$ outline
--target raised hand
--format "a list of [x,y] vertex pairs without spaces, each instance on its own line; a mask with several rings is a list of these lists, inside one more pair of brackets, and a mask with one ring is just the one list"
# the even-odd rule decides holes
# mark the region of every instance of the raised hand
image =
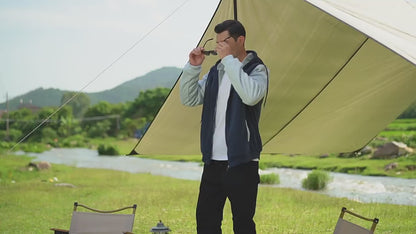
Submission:
[[224,41],[220,41],[222,42],[218,42],[216,47],[216,51],[218,55],[221,59],[228,55],[232,54],[232,49],[229,44],[228,44]]
[[205,55],[201,52],[205,49],[202,47],[197,47],[190,52],[189,56],[189,60],[190,64],[194,66],[198,66],[202,64],[205,58]]

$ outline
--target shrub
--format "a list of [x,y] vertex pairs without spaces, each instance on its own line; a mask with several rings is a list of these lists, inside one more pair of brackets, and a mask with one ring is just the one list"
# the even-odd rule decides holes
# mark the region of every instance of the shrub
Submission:
[[57,144],[58,135],[55,130],[50,127],[45,127],[40,130],[41,132],[40,137],[42,142],[45,142],[50,144],[54,146],[55,147],[57,147],[56,142]]
[[93,138],[103,137],[104,138],[108,136],[107,132],[110,131],[111,127],[111,122],[107,120],[97,122],[95,125],[93,125],[88,128],[87,129],[87,136]]
[[120,155],[118,148],[116,146],[101,144],[98,147],[98,151],[99,155]]
[[19,149],[25,151],[23,152],[28,152],[41,153],[47,150],[48,150],[48,148],[45,144],[41,143],[36,143],[32,142],[30,143],[20,144],[19,147]]
[[64,138],[62,143],[64,147],[82,147],[87,148],[88,139],[86,139],[83,135],[79,134],[74,135],[69,137]]
[[304,189],[313,190],[321,190],[325,188],[330,179],[329,173],[324,171],[314,170],[312,172],[308,174],[307,178],[305,178],[302,182],[302,186]]
[[7,132],[5,131],[0,131],[0,141],[4,141],[9,140],[7,141],[17,142],[20,138],[24,137],[22,136],[22,132],[19,130],[17,130],[12,128],[8,130],[10,131],[7,138]]
[[264,174],[260,176],[260,183],[263,184],[279,184],[280,182],[280,178],[278,174],[277,174],[271,173],[273,174]]
[[5,152],[12,148],[13,147],[13,143],[4,141],[0,141],[0,153]]

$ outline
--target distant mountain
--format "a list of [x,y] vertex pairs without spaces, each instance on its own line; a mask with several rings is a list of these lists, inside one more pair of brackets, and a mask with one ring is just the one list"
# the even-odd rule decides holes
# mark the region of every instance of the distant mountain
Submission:
[[[150,72],[144,75],[125,82],[111,89],[99,92],[89,93],[85,93],[90,97],[92,106],[100,101],[106,101],[110,103],[120,103],[128,101],[132,101],[138,96],[140,92],[159,87],[169,88],[173,87],[182,69],[175,67],[164,67]],[[27,105],[31,105],[40,107],[51,106],[59,106],[62,95],[68,90],[63,90],[51,88],[45,89],[39,88],[22,95],[21,95],[9,100],[9,108],[11,111],[19,108],[22,104]],[[0,103],[0,109],[6,109],[6,103]]]

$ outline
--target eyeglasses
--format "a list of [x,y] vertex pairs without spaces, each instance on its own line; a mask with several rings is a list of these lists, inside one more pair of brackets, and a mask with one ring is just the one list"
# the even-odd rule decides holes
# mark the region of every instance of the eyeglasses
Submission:
[[[214,50],[205,50],[201,52],[203,53],[203,54],[208,56],[212,54],[213,55],[217,55],[217,52]],[[204,43],[203,48],[205,48],[206,43],[209,41],[213,40],[215,38],[211,38],[209,39]]]
[[[204,53],[202,54],[209,56],[210,54],[215,55],[217,55],[217,52],[214,50],[205,50],[201,52]],[[206,43],[209,41],[213,40],[215,38],[211,38],[209,39],[204,43],[203,48],[205,48]],[[233,36],[228,36],[228,37],[221,41],[219,42],[225,42],[230,38]]]
[[[230,38],[233,36],[228,36],[228,37],[221,41],[219,42],[225,42]],[[217,41],[217,43],[218,43],[218,42]]]

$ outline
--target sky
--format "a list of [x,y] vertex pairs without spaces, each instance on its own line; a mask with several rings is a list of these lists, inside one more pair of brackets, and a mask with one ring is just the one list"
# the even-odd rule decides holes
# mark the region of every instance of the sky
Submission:
[[146,74],[151,71],[166,66],[182,67],[187,61],[189,52],[196,46],[216,9],[219,0],[54,0],[0,0],[0,103],[5,102],[7,93],[9,100],[38,88],[57,88],[63,90],[91,92],[97,92],[110,89],[124,82]]

